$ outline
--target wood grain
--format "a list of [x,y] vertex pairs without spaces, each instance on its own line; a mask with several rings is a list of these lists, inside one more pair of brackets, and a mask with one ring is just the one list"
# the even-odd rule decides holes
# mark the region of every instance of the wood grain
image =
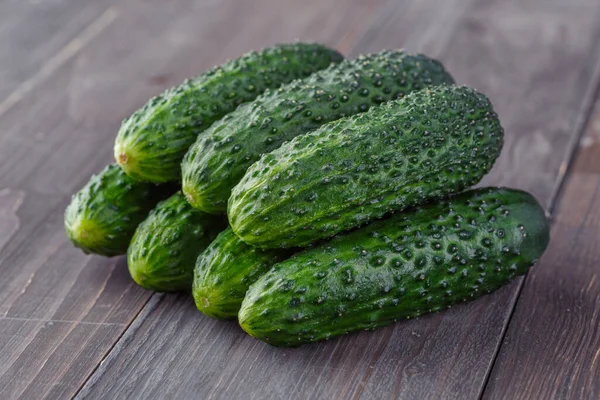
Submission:
[[81,34],[83,30],[104,13],[111,5],[112,1],[87,1],[67,0],[33,1],[7,0],[0,3],[0,38],[4,38],[0,47],[0,104],[10,96],[21,96],[21,91],[35,84],[46,71],[53,68],[53,63],[60,60],[54,58],[65,54],[73,40]]
[[485,399],[528,399],[535,398],[558,399],[600,399],[600,251],[598,247],[600,235],[600,140],[600,98],[595,111],[589,122],[587,131],[581,142],[576,160],[570,171],[554,220],[551,243],[547,252],[537,267],[529,274],[527,278],[484,395]]
[[[81,29],[65,46],[45,47],[43,43],[31,43],[31,63],[35,58],[52,60],[43,70],[13,77],[18,86],[23,83],[27,87],[0,108],[0,239],[0,398],[69,398],[79,389],[152,296],[132,283],[123,258],[108,259],[84,255],[69,243],[64,233],[62,215],[71,193],[79,188],[89,177],[112,159],[112,142],[121,120],[153,95],[228,58],[236,57],[248,50],[298,38],[327,42],[346,50],[363,31],[358,21],[369,22],[372,11],[380,2],[349,2],[347,11],[331,14],[335,1],[282,2],[262,1],[257,2],[173,0],[167,3],[157,0],[127,0],[113,4]],[[33,41],[51,37],[50,30],[23,30]],[[0,36],[3,69],[7,64],[3,45],[12,38]],[[286,10],[293,12],[287,24],[277,16]],[[62,22],[66,28],[74,14],[67,12]],[[2,3],[0,11],[15,10]],[[56,0],[52,4],[69,4]]]
[[[293,350],[276,349],[245,336],[235,324],[213,321],[198,314],[188,296],[160,296],[145,311],[145,317],[124,335],[123,344],[113,352],[80,393],[82,399],[100,395],[139,398],[188,397],[240,399],[253,398],[374,398],[465,399],[478,397],[484,385],[518,293],[520,280],[505,288],[476,302],[414,321],[399,323],[376,332],[362,333]],[[577,135],[577,120],[586,113],[597,63],[600,3],[589,1],[547,3],[540,1],[513,2],[480,0],[471,3],[422,1],[389,2],[351,53],[401,47],[440,57],[459,81],[476,87],[491,97],[506,128],[506,149],[486,183],[508,185],[528,189],[548,205],[555,186],[562,176],[561,165]]]

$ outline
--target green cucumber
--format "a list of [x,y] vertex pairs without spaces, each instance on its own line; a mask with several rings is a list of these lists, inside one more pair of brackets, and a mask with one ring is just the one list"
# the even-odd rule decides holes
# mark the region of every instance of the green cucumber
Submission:
[[149,215],[138,227],[131,241],[127,254],[127,258],[129,271],[134,281],[144,288],[159,292],[189,291],[192,285],[195,259],[211,242],[226,225],[222,217],[214,216],[192,208],[187,202],[180,191],[166,200],[161,202],[151,211]]
[[152,183],[138,182],[126,175],[118,166],[113,164],[108,166],[98,174],[93,176],[83,188],[73,196],[65,211],[64,222],[66,232],[73,244],[83,250],[86,254],[93,253],[110,257],[126,253],[131,239],[137,227],[147,216],[150,211],[161,200],[165,199],[176,191],[175,186],[170,184],[158,186]]
[[234,232],[248,244],[262,248],[299,247],[363,224],[392,212],[401,210],[458,192],[475,184],[489,171],[502,148],[503,130],[489,100],[483,95],[468,87],[438,86],[407,94],[404,98],[373,108],[368,112],[329,123],[310,134],[299,136],[263,157],[249,168],[241,182],[233,189],[228,205],[229,222]]
[[275,88],[294,79],[307,76],[313,72],[327,67],[330,63],[341,61],[343,57],[337,52],[318,44],[295,43],[278,45],[258,52],[252,52],[214,68],[197,77],[169,90],[153,99],[123,122],[115,142],[114,150],[115,158],[127,174],[139,180],[145,180],[159,183],[179,179],[181,170],[180,163],[185,153],[201,132],[242,103],[253,100],[267,88]]
[[201,312],[208,316],[219,319],[235,319],[248,287],[271,268],[276,263],[283,260],[291,255],[291,251],[281,250],[260,250],[244,243],[234,234],[231,228],[227,228],[199,255],[196,263],[192,293],[197,307]]
[[366,111],[372,106],[401,97],[413,91],[443,83],[452,84],[453,79],[439,62],[420,54],[414,55],[399,51],[383,51],[376,54],[372,54],[335,64],[302,80],[298,80],[274,90],[268,90],[254,101],[241,106],[224,118],[214,124],[191,146],[182,163],[182,189],[188,200],[195,207],[211,213],[225,213],[231,190],[240,180],[246,171],[262,154],[270,152],[297,136],[314,130],[328,122]]
[[441,202],[406,211],[347,234],[338,236],[329,242],[297,254],[275,266],[249,288],[239,313],[239,322],[243,329],[254,337],[276,346],[294,346],[330,338],[353,331],[380,327],[404,318],[411,318],[444,309],[461,302],[474,299],[501,287],[517,276],[524,274],[542,255],[549,241],[549,225],[542,208],[530,194],[517,190],[488,188],[466,192]]

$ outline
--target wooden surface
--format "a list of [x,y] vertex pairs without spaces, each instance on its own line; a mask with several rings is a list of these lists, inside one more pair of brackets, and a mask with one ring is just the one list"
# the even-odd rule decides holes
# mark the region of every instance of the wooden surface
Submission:
[[[600,2],[593,0],[368,0],[260,0],[249,2],[230,0],[124,0],[120,1],[10,0],[0,3],[0,295],[0,398],[189,398],[258,399],[401,398],[405,399],[548,398],[600,399],[600,195],[600,104],[593,108],[600,76]],[[154,295],[135,286],[129,279],[124,259],[86,256],[71,246],[62,229],[62,213],[72,193],[111,159],[113,138],[121,120],[155,94],[207,68],[248,50],[298,38],[324,42],[351,56],[399,46],[440,58],[459,82],[476,87],[492,99],[506,130],[506,146],[501,158],[484,182],[528,189],[554,214],[553,238],[549,250],[532,273],[493,294],[445,312],[293,350],[276,349],[246,336],[235,323],[214,321],[198,313],[189,297],[182,295]]]
[[566,182],[560,203],[555,213],[551,244],[540,265],[529,274],[511,320],[486,392],[486,398],[493,399],[513,398],[518,399],[547,398],[600,399],[600,239],[600,98],[588,123],[587,130],[579,145],[578,153]]

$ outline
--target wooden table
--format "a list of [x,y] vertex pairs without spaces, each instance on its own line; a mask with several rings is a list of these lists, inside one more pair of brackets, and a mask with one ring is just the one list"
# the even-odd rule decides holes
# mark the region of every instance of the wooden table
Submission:
[[[600,102],[600,1],[596,0],[202,0],[6,0],[0,3],[0,398],[118,398],[327,399],[338,398],[469,399],[600,399]],[[131,283],[123,257],[109,259],[85,255],[71,245],[63,232],[63,211],[71,196],[92,174],[111,161],[113,139],[121,120],[158,92],[212,66],[252,49],[297,38],[324,42],[353,57],[361,53],[402,47],[441,59],[458,81],[484,91],[493,101],[507,132],[504,153],[483,183],[521,188],[533,192],[553,217],[552,242],[541,262],[529,275],[484,298],[435,315],[292,350],[274,348],[246,336],[235,323],[214,321],[199,314],[189,296],[152,294]]]

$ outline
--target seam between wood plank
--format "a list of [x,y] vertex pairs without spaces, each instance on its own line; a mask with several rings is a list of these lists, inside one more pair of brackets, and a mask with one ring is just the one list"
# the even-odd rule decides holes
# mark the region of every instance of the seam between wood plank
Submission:
[[[116,326],[124,326],[127,324],[119,323],[98,323],[83,321],[55,320],[49,319],[35,319],[15,317],[5,317],[0,318],[0,319],[11,320],[31,321],[36,322],[63,322],[70,323],[66,333],[59,342],[55,344],[51,354],[54,354],[56,350],[63,344],[66,339],[80,324],[95,327],[94,331],[89,336],[93,336],[101,326],[107,327]],[[103,284],[99,289],[98,292],[93,301],[88,304],[84,310],[84,317],[88,315],[101,294],[104,292],[104,289],[116,267],[116,263],[113,263],[112,267]],[[46,365],[50,360],[48,356],[43,362],[35,374],[29,378],[28,386],[36,379],[44,369]],[[22,295],[30,283],[33,277],[34,273],[24,288],[21,292]],[[64,376],[65,371],[56,378],[59,380]],[[80,348],[75,354],[80,354],[81,350]],[[9,383],[15,379],[13,378]]]
[[[575,133],[568,144],[567,149],[555,180],[554,188],[550,195],[546,208],[546,215],[550,220],[551,229],[554,226],[553,215],[568,176],[571,170],[575,157],[579,150],[579,145],[588,125],[594,106],[600,95],[600,45],[597,45],[593,53],[592,59],[595,60],[594,67],[591,74],[590,84],[584,94],[581,109],[582,109],[575,121],[573,130]],[[498,345],[493,355],[492,360],[486,374],[478,399],[482,399],[487,389],[492,372],[496,366],[499,355],[509,327],[515,312],[517,304],[526,282],[528,273],[520,279],[516,292],[511,300],[509,308],[509,316],[503,327]]]
[[107,350],[105,354],[97,365],[79,387],[72,397],[72,399],[82,399],[86,397],[95,384],[104,374],[112,358],[116,357],[120,354],[120,350],[129,344],[133,337],[145,321],[147,316],[155,310],[165,296],[163,293],[154,293],[140,309],[140,311],[132,318],[132,322],[126,330],[117,338],[112,347]]
[[37,74],[23,82],[0,103],[0,117],[4,114],[27,95],[39,84],[49,77],[78,53],[89,43],[116,20],[119,14],[118,8],[114,6],[110,6],[95,20],[84,29],[79,35],[74,38],[42,66]]
[[[15,240],[16,233],[10,237],[2,247],[0,247],[0,266],[10,257],[27,245],[26,241],[24,239],[21,243],[17,243],[15,248],[9,252],[6,251],[6,248],[11,245],[11,241]],[[57,203],[57,205],[51,208],[48,212],[39,222],[40,225],[46,223],[52,216],[56,212],[63,207],[61,203]],[[6,312],[1,317],[6,317]],[[25,193],[28,195],[30,194],[27,192]],[[32,277],[29,278],[32,279]]]
[[558,176],[552,192],[548,206],[548,213],[551,217],[558,202],[559,196],[562,192],[566,178],[572,167],[572,163],[576,155],[580,148],[579,145],[584,135],[589,122],[594,106],[600,95],[600,44],[596,49],[595,53],[596,64],[592,74],[592,83],[589,87],[584,96],[584,101],[582,105],[583,109],[576,121],[574,129],[576,133],[571,140],[567,148],[567,153],[563,162],[560,167]]

